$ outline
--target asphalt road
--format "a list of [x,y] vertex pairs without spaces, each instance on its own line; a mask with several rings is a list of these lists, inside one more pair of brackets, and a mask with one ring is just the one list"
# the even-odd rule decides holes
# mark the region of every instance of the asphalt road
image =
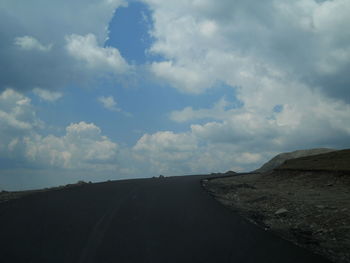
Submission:
[[35,194],[19,199],[0,204],[0,262],[12,263],[23,262],[92,263],[119,262],[165,263],[170,262],[178,263],[189,262],[241,262],[292,263],[328,262],[323,259],[291,244],[247,222],[221,205],[203,190],[200,184],[201,176],[189,176],[158,179],[146,179],[119,181],[95,184],[89,184],[74,188]]

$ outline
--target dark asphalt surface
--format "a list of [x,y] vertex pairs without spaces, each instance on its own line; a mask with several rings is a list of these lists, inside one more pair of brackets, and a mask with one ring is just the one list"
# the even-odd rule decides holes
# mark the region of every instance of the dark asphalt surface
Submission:
[[160,179],[146,179],[118,181],[95,184],[89,184],[74,188],[34,194],[21,199],[0,204],[0,262],[13,263],[22,262],[93,263],[116,262],[120,263],[129,262],[159,263],[174,262],[241,262],[292,263],[329,262],[321,258],[291,244],[247,222],[221,205],[202,189],[200,181],[204,176],[188,176]]

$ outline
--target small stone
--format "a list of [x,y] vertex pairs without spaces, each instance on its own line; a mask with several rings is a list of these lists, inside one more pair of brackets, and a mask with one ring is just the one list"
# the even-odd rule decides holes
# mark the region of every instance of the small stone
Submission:
[[324,209],[326,207],[323,205],[316,205],[316,207],[320,209]]
[[323,229],[320,229],[316,231],[315,230],[314,234],[324,234],[322,233],[327,232]]
[[282,215],[288,213],[288,210],[284,208],[280,208],[282,209],[278,209],[275,213],[275,215]]

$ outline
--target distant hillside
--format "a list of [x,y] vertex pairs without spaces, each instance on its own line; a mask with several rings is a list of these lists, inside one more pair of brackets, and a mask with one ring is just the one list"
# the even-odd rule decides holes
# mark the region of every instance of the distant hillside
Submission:
[[279,154],[263,165],[263,166],[253,172],[259,172],[261,173],[270,171],[284,163],[287,159],[288,160],[301,157],[311,156],[336,151],[335,149],[323,148],[314,148],[316,149],[300,150],[284,153]]
[[279,170],[301,170],[324,171],[350,171],[350,149],[344,149],[346,150],[334,151],[327,153],[316,155],[292,159],[286,161],[280,166],[276,168]]

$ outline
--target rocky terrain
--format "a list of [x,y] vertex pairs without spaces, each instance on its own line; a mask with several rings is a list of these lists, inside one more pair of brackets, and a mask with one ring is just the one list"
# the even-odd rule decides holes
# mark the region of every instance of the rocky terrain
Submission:
[[87,182],[83,181],[78,181],[77,183],[64,185],[59,186],[55,187],[46,188],[42,189],[31,190],[19,191],[6,191],[4,190],[0,191],[0,203],[15,199],[16,199],[29,195],[41,192],[50,191],[60,190],[63,189],[75,187],[78,187],[82,185],[87,184]]
[[262,227],[267,231],[271,231],[296,244],[326,257],[332,261],[341,263],[350,262],[350,149],[295,159],[287,161],[273,171],[265,173],[254,173],[203,181],[204,187],[213,194],[215,198],[231,209],[235,210],[250,221]]
[[303,157],[316,155],[330,152],[335,151],[335,149],[323,148],[314,148],[316,149],[299,150],[291,152],[282,153],[277,155],[258,169],[253,172],[257,172],[261,173],[271,171],[275,168],[283,164],[286,160]]

